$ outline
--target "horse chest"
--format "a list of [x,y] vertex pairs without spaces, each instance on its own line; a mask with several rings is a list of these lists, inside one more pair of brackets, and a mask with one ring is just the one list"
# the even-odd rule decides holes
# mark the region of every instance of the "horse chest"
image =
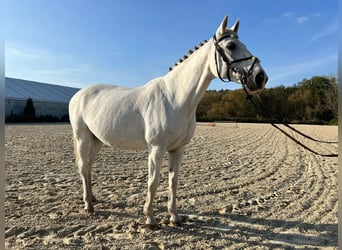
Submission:
[[188,127],[184,129],[181,129],[174,135],[169,139],[169,149],[171,150],[184,145],[188,144],[191,139],[192,138],[194,133],[194,129]]
[[158,145],[165,145],[166,150],[172,150],[186,144],[190,141],[193,136],[195,129],[196,124],[195,122],[195,118],[187,119],[180,119],[181,115],[176,118],[172,116],[168,118],[170,119],[166,119],[164,123],[156,124],[152,125],[148,124],[146,128],[146,140],[147,144]]

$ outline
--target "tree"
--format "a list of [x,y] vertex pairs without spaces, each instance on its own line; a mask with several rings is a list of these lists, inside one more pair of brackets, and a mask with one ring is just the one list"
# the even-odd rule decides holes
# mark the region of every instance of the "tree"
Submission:
[[338,108],[338,86],[336,78],[330,77],[325,77],[315,76],[310,79],[304,79],[300,82],[290,87],[281,86],[263,90],[260,94],[261,99],[264,107],[257,111],[246,98],[244,91],[240,89],[231,91],[207,91],[198,106],[197,113],[197,119],[202,121],[215,120],[229,120],[252,121],[268,121],[280,119],[288,122],[313,123],[325,124],[332,123],[337,124]]
[[35,110],[32,98],[28,98],[26,102],[26,104],[23,111],[23,116],[24,120],[29,122],[30,121],[34,121],[35,115]]

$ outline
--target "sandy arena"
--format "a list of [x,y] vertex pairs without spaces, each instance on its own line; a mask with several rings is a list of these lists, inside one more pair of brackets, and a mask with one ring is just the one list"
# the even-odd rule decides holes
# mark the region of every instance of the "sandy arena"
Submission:
[[[184,220],[182,227],[173,227],[168,224],[167,201],[167,154],[163,163],[161,181],[154,203],[155,216],[162,226],[160,231],[148,231],[143,227],[145,220],[142,211],[147,189],[147,152],[125,151],[104,147],[98,156],[93,169],[93,191],[99,202],[95,206],[95,212],[92,216],[83,212],[82,187],[78,171],[74,164],[72,136],[70,125],[6,125],[5,154],[6,167],[5,236],[6,249],[337,249],[338,210],[337,185],[338,158],[326,158],[315,155],[303,149],[270,125],[262,124],[198,124],[195,135],[187,148],[180,171],[177,198],[178,209]],[[298,129],[316,138],[337,141],[337,126],[319,126],[297,125]],[[337,145],[315,143],[297,136],[301,141],[315,150],[326,153],[337,153]]]

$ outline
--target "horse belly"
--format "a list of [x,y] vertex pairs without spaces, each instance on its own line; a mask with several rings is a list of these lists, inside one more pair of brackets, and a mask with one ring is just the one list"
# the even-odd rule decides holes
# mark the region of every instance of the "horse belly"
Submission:
[[144,136],[144,127],[135,119],[125,119],[124,120],[122,116],[121,119],[115,119],[110,125],[106,124],[103,124],[92,129],[90,125],[90,128],[94,135],[104,143],[115,148],[121,149],[142,150],[147,148],[146,143]]
[[120,149],[135,150],[143,150],[147,149],[147,145],[145,139],[140,134],[128,133],[127,134],[121,133],[114,133],[112,139],[108,141],[108,143],[111,147]]

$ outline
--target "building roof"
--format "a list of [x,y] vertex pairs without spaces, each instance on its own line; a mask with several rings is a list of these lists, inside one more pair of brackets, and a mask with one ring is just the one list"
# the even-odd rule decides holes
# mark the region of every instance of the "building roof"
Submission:
[[31,97],[35,101],[58,102],[68,103],[73,95],[80,89],[75,88],[63,86],[44,83],[13,78],[5,77],[5,99],[11,99],[26,100]]

